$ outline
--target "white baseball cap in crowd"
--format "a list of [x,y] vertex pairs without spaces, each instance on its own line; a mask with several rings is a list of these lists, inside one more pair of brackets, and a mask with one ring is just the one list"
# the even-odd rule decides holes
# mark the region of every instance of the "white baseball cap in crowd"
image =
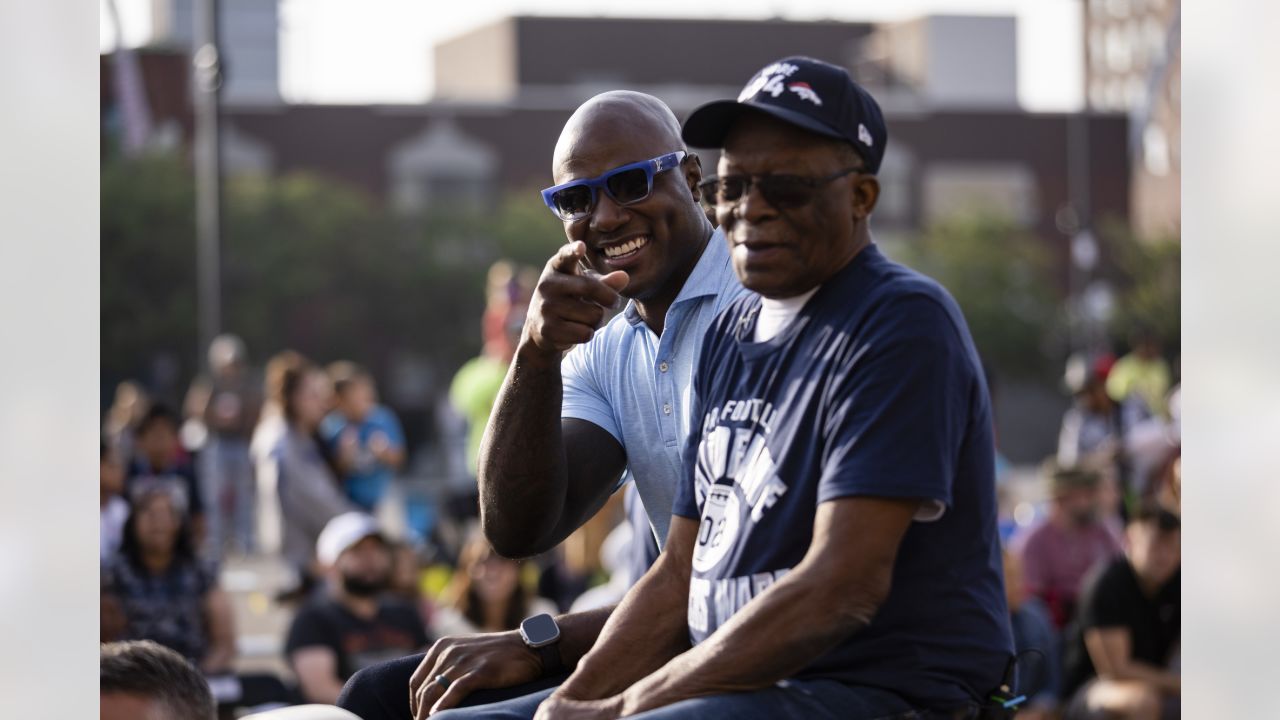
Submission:
[[352,511],[334,517],[326,525],[317,540],[316,553],[318,561],[324,565],[333,565],[342,553],[367,537],[377,537],[385,542],[385,539],[376,520],[368,513]]

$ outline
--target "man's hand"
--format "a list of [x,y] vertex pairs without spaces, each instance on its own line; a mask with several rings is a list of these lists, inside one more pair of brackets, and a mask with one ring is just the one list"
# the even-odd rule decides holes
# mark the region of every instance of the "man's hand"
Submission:
[[558,354],[577,344],[588,342],[603,319],[605,309],[614,307],[619,299],[619,291],[626,286],[629,278],[624,271],[616,271],[603,276],[581,272],[578,263],[586,254],[586,245],[580,241],[564,245],[547,263],[531,299],[525,326],[526,339],[546,354]]
[[553,694],[538,707],[534,720],[615,720],[623,713],[622,696],[616,696],[600,700],[577,700]]
[[[432,645],[410,680],[410,707],[414,720],[422,720],[435,712],[454,707],[473,691],[480,689],[493,689],[509,687],[535,680],[542,676],[541,662],[535,652],[527,647],[516,631],[441,638]],[[447,690],[434,679],[442,674],[450,681]]]

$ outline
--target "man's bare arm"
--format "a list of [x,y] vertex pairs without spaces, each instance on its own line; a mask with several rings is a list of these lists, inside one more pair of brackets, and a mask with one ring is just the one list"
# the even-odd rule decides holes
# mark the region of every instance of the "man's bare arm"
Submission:
[[555,695],[582,700],[605,698],[621,692],[634,682],[646,676],[689,647],[687,620],[687,603],[692,554],[698,528],[698,521],[673,515],[664,551],[646,574],[627,594],[604,627],[593,649],[583,658],[574,674],[561,687]]
[[627,282],[625,273],[613,273],[602,278],[577,275],[575,267],[585,247],[577,243],[565,246],[548,262],[532,300],[522,337],[491,414],[478,459],[481,523],[486,536],[497,552],[508,557],[526,557],[551,549],[599,509],[614,489],[626,463],[622,446],[607,432],[590,422],[560,419],[563,386],[560,371],[560,353],[574,345],[590,341],[607,308],[619,299],[615,288]]
[[1083,641],[1100,678],[1112,680],[1136,680],[1149,683],[1169,694],[1179,695],[1181,686],[1180,676],[1166,669],[1158,667],[1134,658],[1132,654],[1132,632],[1126,627],[1107,627],[1103,628],[1091,628],[1085,631]]
[[[525,644],[517,631],[445,637],[438,640],[432,645],[410,679],[410,708],[415,720],[421,720],[436,712],[454,707],[476,690],[509,687],[533,681],[546,674],[539,655]],[[562,665],[572,669],[595,642],[614,607],[609,607],[556,616],[562,638],[557,645]],[[433,679],[442,674],[451,680],[447,690]]]
[[632,714],[698,696],[762,688],[791,676],[868,624],[889,592],[898,548],[920,501],[855,497],[823,502],[817,509],[812,542],[802,562],[742,609],[707,639],[626,690],[621,703],[622,714]]

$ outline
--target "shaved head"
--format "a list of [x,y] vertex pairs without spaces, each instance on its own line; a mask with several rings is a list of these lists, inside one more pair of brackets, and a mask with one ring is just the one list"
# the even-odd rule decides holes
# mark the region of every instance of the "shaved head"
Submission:
[[592,191],[590,214],[564,223],[567,240],[586,244],[585,261],[601,276],[620,269],[627,273],[627,283],[620,293],[637,301],[642,317],[659,319],[650,326],[659,333],[661,320],[700,256],[713,230],[700,206],[701,161],[687,151],[676,116],[664,102],[652,95],[631,91],[611,91],[594,96],[579,107],[566,122],[553,153],[552,174],[556,185],[597,178],[618,168],[643,163],[677,152],[687,153],[678,164],[659,171],[649,168],[647,195],[619,204],[606,187]]
[[576,158],[592,155],[601,135],[633,139],[638,151],[637,160],[643,159],[686,147],[681,137],[681,127],[679,121],[667,105],[656,97],[635,91],[617,90],[599,94],[582,104],[567,121],[557,142],[553,155],[553,173],[558,183],[565,174],[572,173]]

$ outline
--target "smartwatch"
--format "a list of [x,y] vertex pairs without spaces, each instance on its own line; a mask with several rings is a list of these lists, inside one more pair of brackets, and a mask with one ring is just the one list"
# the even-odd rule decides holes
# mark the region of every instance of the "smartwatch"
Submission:
[[524,643],[539,655],[545,677],[560,673],[563,666],[559,651],[560,630],[553,617],[545,612],[523,620],[519,629],[520,635]]

